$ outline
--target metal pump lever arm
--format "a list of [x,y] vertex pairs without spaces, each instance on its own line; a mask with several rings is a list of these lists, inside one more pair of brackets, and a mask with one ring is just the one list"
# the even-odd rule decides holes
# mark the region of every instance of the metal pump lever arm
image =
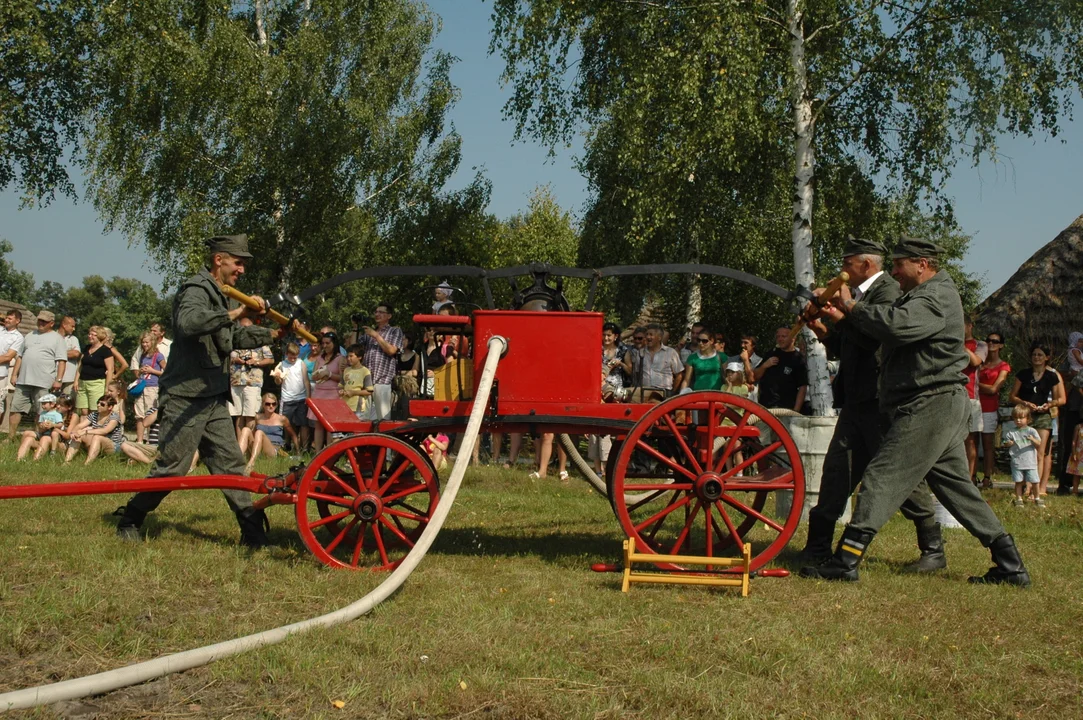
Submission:
[[[838,292],[843,284],[849,280],[849,275],[845,272],[840,272],[827,286],[824,292],[820,296],[811,298],[810,303],[817,311],[829,302]],[[818,312],[810,312],[812,309],[806,306],[806,310],[792,326],[789,333],[787,344],[793,341],[796,336],[810,319],[814,319],[818,314]]]
[[[234,287],[226,285],[222,287],[223,294],[233,299],[250,308],[257,310],[263,309],[258,301],[251,297],[235,289]],[[293,326],[292,331],[314,345],[319,344],[319,338],[310,332],[298,326]],[[268,309],[267,315],[270,319],[284,327],[288,327],[291,319],[272,309]]]

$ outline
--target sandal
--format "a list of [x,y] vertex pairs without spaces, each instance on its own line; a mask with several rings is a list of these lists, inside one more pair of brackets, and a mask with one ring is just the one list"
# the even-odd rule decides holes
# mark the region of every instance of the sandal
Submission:
[[568,481],[569,477],[569,473],[566,471],[560,471],[559,473],[559,477],[562,482],[564,482]]
[[528,476],[528,478],[533,480],[540,479],[541,479],[540,473],[536,471],[532,471]]
[[988,476],[984,476],[981,482],[981,489],[989,489],[993,487],[993,480]]

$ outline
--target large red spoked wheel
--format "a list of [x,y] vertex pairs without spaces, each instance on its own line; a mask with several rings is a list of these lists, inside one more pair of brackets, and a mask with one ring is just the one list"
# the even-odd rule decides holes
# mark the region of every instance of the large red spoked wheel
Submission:
[[297,489],[296,516],[300,535],[306,546],[325,564],[338,568],[393,570],[414,545],[435,511],[439,496],[438,476],[426,454],[414,445],[396,437],[380,434],[360,434],[334,443],[318,453],[306,469]]
[[[608,486],[610,501],[625,533],[636,540],[637,550],[665,555],[737,557],[747,542],[752,544],[752,570],[758,569],[774,558],[790,539],[799,523],[804,493],[804,475],[798,451],[784,425],[765,408],[744,398],[715,391],[700,391],[672,397],[649,411],[632,429],[612,458]],[[785,491],[793,492],[789,512],[784,519],[775,519],[767,501]],[[668,569],[682,569],[660,559],[659,566]],[[636,502],[625,502],[626,496],[640,494]]]

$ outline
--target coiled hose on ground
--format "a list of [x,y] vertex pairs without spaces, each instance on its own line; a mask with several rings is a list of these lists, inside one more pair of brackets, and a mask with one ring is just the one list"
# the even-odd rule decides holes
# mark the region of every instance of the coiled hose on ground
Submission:
[[[470,452],[459,453],[448,482],[430,521],[413,548],[386,580],[364,597],[341,609],[318,617],[235,639],[80,678],[0,694],[0,711],[27,708],[101,694],[200,666],[253,649],[282,642],[292,635],[318,628],[330,627],[353,620],[369,612],[399,589],[425,556],[446,519],[470,462]],[[472,447],[476,441],[483,420],[496,370],[507,343],[503,337],[495,336],[488,341],[488,353],[464,436],[464,447]]]

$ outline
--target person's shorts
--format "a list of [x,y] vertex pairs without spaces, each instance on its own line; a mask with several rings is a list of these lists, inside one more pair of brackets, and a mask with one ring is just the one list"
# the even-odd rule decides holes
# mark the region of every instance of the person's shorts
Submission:
[[1039,475],[1037,469],[1019,469],[1012,466],[1011,471],[1012,479],[1014,483],[1020,483],[1025,482],[1033,484],[1039,483]]
[[33,412],[36,413],[40,412],[40,397],[50,392],[50,389],[23,385],[17,385],[12,402],[11,413],[26,414]]
[[982,432],[985,434],[995,434],[998,423],[998,414],[995,410],[990,412],[982,412]]
[[981,408],[980,401],[976,399],[969,399],[970,410],[969,433],[980,433],[983,429],[983,414]]
[[99,380],[81,380],[79,390],[76,395],[76,409],[81,410],[91,410],[95,409],[98,401],[106,392],[106,381],[104,378]]
[[1031,426],[1038,430],[1052,430],[1053,426],[1053,419],[1050,413],[1046,412],[1047,413],[1033,413],[1032,415]]
[[280,411],[289,421],[295,429],[312,426],[312,422],[307,418],[307,405],[304,399],[295,401],[285,402],[281,404]]
[[229,411],[231,416],[253,417],[261,410],[260,406],[262,395],[261,388],[254,386],[233,386],[231,389],[231,399],[229,403]]
[[152,387],[145,387],[142,393],[135,399],[133,409],[136,417],[141,418],[149,414],[158,404],[159,389],[156,385]]

